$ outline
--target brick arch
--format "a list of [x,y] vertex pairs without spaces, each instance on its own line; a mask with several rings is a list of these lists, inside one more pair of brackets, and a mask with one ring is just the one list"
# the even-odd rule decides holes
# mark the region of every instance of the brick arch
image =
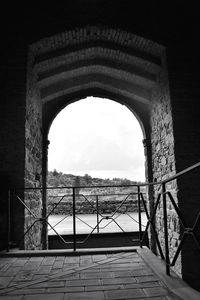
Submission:
[[[175,163],[173,147],[173,125],[171,111],[169,88],[164,47],[153,42],[124,31],[117,29],[95,26],[87,26],[58,34],[41,40],[29,46],[27,77],[26,120],[26,139],[25,186],[34,185],[36,179],[40,178],[38,185],[46,186],[47,152],[47,138],[49,126],[56,115],[62,108],[73,102],[91,95],[111,99],[125,105],[136,114],[144,130],[146,161],[146,177],[149,181],[162,179],[167,174],[172,174],[175,169]],[[45,215],[45,198],[43,198],[43,212]],[[152,190],[149,195],[154,195]]]

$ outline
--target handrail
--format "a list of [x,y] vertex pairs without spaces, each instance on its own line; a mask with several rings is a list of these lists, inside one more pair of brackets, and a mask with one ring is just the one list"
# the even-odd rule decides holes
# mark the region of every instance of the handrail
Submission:
[[[149,182],[139,183],[127,185],[105,185],[79,186],[66,186],[58,187],[46,187],[44,188],[48,190],[55,189],[65,189],[80,188],[84,189],[95,188],[117,188],[122,187],[120,188],[131,187],[136,187],[141,186],[139,187],[146,186],[159,185],[167,183],[199,167],[200,167],[200,162],[198,162],[189,167],[188,167],[172,176],[166,179],[159,181],[153,182]],[[10,190],[16,190],[14,191],[21,190],[41,190],[45,187],[40,186],[42,187],[36,187],[18,188],[10,188]]]

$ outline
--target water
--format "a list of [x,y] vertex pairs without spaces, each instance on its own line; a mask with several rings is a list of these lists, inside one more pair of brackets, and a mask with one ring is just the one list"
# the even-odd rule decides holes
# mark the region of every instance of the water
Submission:
[[[102,216],[99,216],[99,233],[118,232],[126,231],[124,232],[139,231],[138,218],[138,212],[132,212],[127,214],[115,214],[112,219],[107,220],[102,218]],[[97,218],[96,214],[80,214],[76,216],[76,234],[83,234],[92,232],[97,233]],[[73,233],[73,217],[71,216],[57,215],[53,215],[48,218],[48,221],[55,229],[60,235],[71,234]],[[141,213],[142,221],[142,229],[144,230],[147,220],[145,213]],[[48,235],[52,235],[57,234],[49,227]],[[111,217],[111,215],[108,216]]]

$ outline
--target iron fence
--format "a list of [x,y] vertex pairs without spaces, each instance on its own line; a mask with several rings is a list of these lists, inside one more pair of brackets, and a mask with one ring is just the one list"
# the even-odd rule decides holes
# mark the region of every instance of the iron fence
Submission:
[[[103,227],[114,223],[118,227],[121,232],[125,232],[124,228],[118,223],[119,215],[126,213],[130,220],[138,223],[138,242],[140,247],[143,247],[146,236],[147,237],[150,227],[155,239],[160,256],[166,262],[166,273],[170,276],[170,267],[174,266],[182,249],[187,236],[190,235],[200,251],[200,241],[198,233],[200,222],[200,209],[191,227],[183,215],[176,198],[173,194],[172,189],[168,187],[169,183],[175,181],[180,177],[190,173],[200,167],[200,162],[190,167],[165,180],[153,183],[147,183],[122,186],[96,186],[74,187],[49,187],[46,191],[59,190],[68,191],[62,195],[59,200],[54,201],[54,206],[48,212],[45,217],[37,216],[26,203],[25,198],[22,200],[18,194],[18,190],[9,190],[8,195],[8,251],[10,246],[11,203],[11,199],[16,198],[32,218],[33,222],[25,231],[21,239],[23,239],[34,226],[37,223],[45,224],[62,240],[64,244],[72,244],[75,252],[79,243],[85,243],[94,232],[99,233]],[[72,216],[73,240],[72,242],[67,241],[62,235],[57,232],[56,227],[58,223],[52,226],[48,219],[66,198],[70,199],[71,206],[71,210],[70,214],[64,216],[62,221],[70,215]],[[179,244],[176,248],[174,256],[170,258],[170,247],[168,231],[168,225],[169,208],[170,204],[177,216],[181,230],[179,240]],[[83,220],[77,214],[77,198],[87,203],[96,215],[96,221],[93,227]],[[109,212],[102,212],[100,205],[100,198],[111,197],[114,195],[116,198],[124,197],[122,201],[118,201],[118,206]],[[156,197],[153,210],[149,211],[147,204],[148,202],[143,188],[152,186],[156,190]],[[85,239],[81,241],[77,241],[77,230],[76,226],[77,219],[87,226],[90,230]],[[162,213],[163,226],[164,244],[160,238],[160,233],[156,225],[156,213]],[[137,201],[137,206],[138,220],[133,219],[125,204],[130,203],[130,198],[134,206]],[[144,210],[148,223],[142,224],[141,212]],[[98,193],[103,189],[115,190],[115,193]],[[30,188],[24,190],[27,192],[33,190],[44,192],[39,188]],[[96,189],[97,193],[83,193],[80,191],[89,190],[95,191]],[[119,193],[119,190],[129,189],[129,193]],[[101,226],[104,221],[107,221],[107,225]],[[125,211],[121,211],[122,207],[126,207]],[[95,201],[90,199],[95,198]],[[142,230],[143,226],[146,229]]]
[[[25,231],[17,243],[19,245],[38,222],[48,227],[48,232],[52,232],[67,246],[73,246],[74,251],[76,251],[78,245],[83,244],[95,233],[99,234],[105,232],[105,229],[109,229],[111,225],[115,224],[119,232],[126,233],[128,229],[123,227],[119,222],[121,215],[126,216],[129,221],[129,232],[133,231],[132,226],[136,222],[138,227],[135,231],[138,231],[138,244],[141,238],[142,226],[145,227],[145,225],[141,223],[141,204],[138,206],[138,198],[139,194],[137,185],[128,186],[126,185],[114,186],[96,186],[74,187],[48,187],[45,192],[47,196],[47,211],[46,216],[38,216],[31,208],[30,202],[26,201],[26,195],[33,194],[33,198],[35,196],[35,192],[40,193],[42,198],[43,189],[37,188],[29,188],[25,189],[25,195],[23,200],[19,195],[21,190],[9,190],[9,203],[15,199],[21,204],[32,219],[32,223]],[[58,226],[69,218],[72,219],[72,226],[71,233],[69,229],[65,235],[60,233],[57,229]],[[83,219],[80,209],[77,205],[85,206],[84,212],[88,213],[89,212],[96,216],[95,224],[90,225],[88,221]],[[77,221],[87,227],[89,231],[83,240],[77,240]],[[52,225],[49,219],[56,214],[58,209],[62,212],[63,216],[56,223]],[[10,239],[10,213],[9,213],[8,248],[9,251]],[[138,213],[138,207],[140,210],[139,217],[135,218],[132,214],[132,212]],[[69,241],[65,236],[71,234],[73,235],[73,241]],[[109,232],[113,232],[112,227],[109,231]],[[128,193],[123,191],[128,189]],[[145,194],[142,199],[146,198]],[[130,237],[130,245],[132,241]],[[9,205],[9,210],[10,212],[10,203]],[[62,190],[62,196],[60,194]]]

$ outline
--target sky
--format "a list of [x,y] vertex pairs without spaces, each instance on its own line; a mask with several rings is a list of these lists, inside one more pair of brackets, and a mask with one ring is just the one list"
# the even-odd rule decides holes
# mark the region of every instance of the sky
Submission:
[[143,134],[138,121],[130,110],[125,106],[111,100],[100,98],[88,97],[84,99],[69,105],[62,110],[53,121],[50,129],[48,138],[50,142],[48,156],[48,169],[51,171],[55,169],[66,174],[83,175],[88,174],[93,177],[106,178],[125,178],[137,181],[144,181],[145,179],[143,140]]

